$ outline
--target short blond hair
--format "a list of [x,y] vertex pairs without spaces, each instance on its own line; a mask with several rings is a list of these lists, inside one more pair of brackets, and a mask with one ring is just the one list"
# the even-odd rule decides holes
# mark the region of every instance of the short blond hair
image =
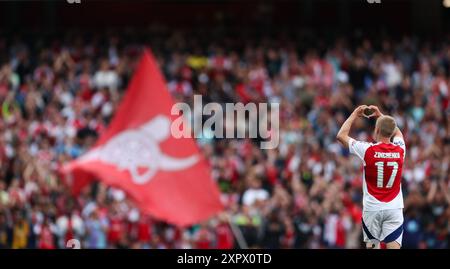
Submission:
[[391,138],[395,131],[397,126],[394,118],[390,116],[382,116],[378,118],[376,122],[376,127],[377,127],[379,131],[381,136],[389,138]]

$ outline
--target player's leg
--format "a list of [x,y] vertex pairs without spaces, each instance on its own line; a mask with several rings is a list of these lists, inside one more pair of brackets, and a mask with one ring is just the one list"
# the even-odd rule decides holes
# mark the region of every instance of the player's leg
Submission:
[[403,232],[403,209],[394,209],[392,210],[385,210],[383,213],[383,219],[384,217],[382,228],[382,236],[383,240],[386,244],[386,249],[399,249],[401,248]]
[[362,224],[364,241],[366,244],[366,248],[369,249],[379,249],[380,247],[380,242],[378,238],[379,238],[381,231],[381,227],[379,219],[379,212],[371,211],[364,211],[363,213],[362,220]]
[[380,242],[376,240],[372,240],[368,242],[366,242],[366,249],[380,249]]
[[392,242],[386,243],[386,248],[389,249],[400,249],[401,247],[400,243],[396,242],[398,241],[394,241]]

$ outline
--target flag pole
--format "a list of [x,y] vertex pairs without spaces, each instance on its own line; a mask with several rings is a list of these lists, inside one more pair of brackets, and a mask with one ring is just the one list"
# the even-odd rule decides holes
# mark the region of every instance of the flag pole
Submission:
[[234,236],[236,239],[241,250],[242,249],[248,249],[248,245],[244,237],[243,236],[241,231],[240,228],[233,223],[229,214],[228,215],[227,213],[226,218],[230,226]]

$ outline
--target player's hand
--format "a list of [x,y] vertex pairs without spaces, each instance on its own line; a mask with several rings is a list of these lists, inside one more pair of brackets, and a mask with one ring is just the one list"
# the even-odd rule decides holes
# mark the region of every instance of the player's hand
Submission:
[[370,115],[366,115],[367,118],[376,117],[384,116],[383,115],[380,111],[378,107],[374,105],[372,105],[368,106],[369,113],[368,111],[368,114]]
[[357,117],[364,116],[364,112],[367,107],[368,109],[368,106],[366,105],[362,105],[360,106],[359,106],[354,110],[352,114]]

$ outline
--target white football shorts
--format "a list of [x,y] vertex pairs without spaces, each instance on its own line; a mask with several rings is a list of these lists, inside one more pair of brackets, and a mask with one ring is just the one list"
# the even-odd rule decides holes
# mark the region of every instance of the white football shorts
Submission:
[[403,209],[392,209],[376,211],[363,211],[362,221],[364,240],[364,242],[371,242],[375,243],[379,242],[383,242],[387,243],[395,241],[402,245],[403,227]]

